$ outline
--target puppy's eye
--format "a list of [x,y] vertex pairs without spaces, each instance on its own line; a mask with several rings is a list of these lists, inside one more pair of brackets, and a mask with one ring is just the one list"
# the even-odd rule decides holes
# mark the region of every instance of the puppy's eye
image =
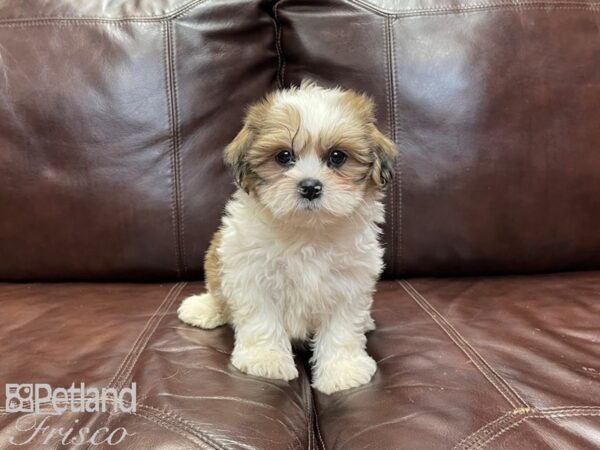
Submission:
[[338,167],[342,165],[346,160],[347,159],[347,155],[343,152],[339,150],[333,150],[329,153],[328,157],[327,162],[330,167]]
[[287,150],[281,150],[276,156],[276,158],[277,162],[283,166],[289,166],[293,165],[294,161],[294,157],[291,151]]

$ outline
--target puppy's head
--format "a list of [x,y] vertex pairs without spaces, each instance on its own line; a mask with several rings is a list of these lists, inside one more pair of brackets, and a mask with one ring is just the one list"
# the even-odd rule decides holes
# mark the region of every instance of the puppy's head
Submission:
[[364,95],[338,89],[326,89],[309,82],[303,82],[301,86],[274,92],[248,110],[242,130],[225,150],[225,161],[234,168],[236,181],[240,187],[253,196],[276,217],[305,220],[320,218],[330,219],[347,217],[367,199],[376,197],[367,194],[382,190],[391,179],[393,172],[393,161],[397,153],[396,146],[375,127],[373,100]]

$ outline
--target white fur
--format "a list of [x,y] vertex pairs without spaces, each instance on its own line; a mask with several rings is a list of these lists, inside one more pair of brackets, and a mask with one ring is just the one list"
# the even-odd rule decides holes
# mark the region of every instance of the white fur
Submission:
[[341,123],[345,121],[346,117],[343,110],[338,107],[338,103],[343,91],[338,88],[328,89],[324,89],[308,83],[308,88],[303,88],[296,90],[286,90],[278,91],[275,100],[275,107],[288,105],[292,105],[299,113],[302,120],[302,126],[310,136],[318,136],[321,131],[325,129],[333,129]]
[[205,329],[212,329],[218,327],[227,323],[227,316],[224,309],[214,297],[209,293],[205,293],[200,295],[194,295],[189,297],[184,300],[178,309],[179,318],[185,323]]
[[[382,249],[378,241],[379,225],[383,220],[382,193],[363,184],[341,183],[313,149],[297,142],[302,149],[293,167],[285,170],[277,180],[261,183],[249,194],[239,189],[228,203],[222,225],[218,253],[220,282],[210,293],[186,298],[178,310],[180,319],[189,324],[209,329],[227,322],[235,329],[235,344],[231,360],[234,366],[251,375],[287,380],[299,376],[293,358],[292,341],[310,341],[313,352],[313,386],[326,394],[368,383],[377,368],[375,362],[366,352],[365,332],[375,328],[370,311],[376,281],[382,269]],[[300,114],[302,128],[306,135],[318,136],[323,130],[335,129],[345,117],[337,104],[341,90],[325,90],[307,84],[303,89],[283,91],[274,100],[274,104],[292,104]],[[298,183],[305,178],[318,178],[323,184],[322,196],[312,202],[298,195]]]
[[[383,207],[378,200],[363,203],[343,221],[323,225],[319,230],[277,222],[268,211],[243,191],[238,191],[228,205],[223,221],[222,242],[218,252],[222,267],[221,290],[218,294],[226,298],[230,316],[228,320],[235,328],[236,340],[231,362],[239,369],[253,375],[289,380],[297,376],[290,340],[303,341],[312,337],[314,373],[314,387],[326,394],[361,385],[369,381],[376,369],[375,362],[365,352],[365,332],[374,328],[370,310],[375,282],[382,268],[382,251],[377,238],[379,230],[376,224],[383,220]],[[223,309],[214,307],[215,303],[209,294],[187,298],[179,309],[179,316],[183,322],[210,329],[223,321]]]

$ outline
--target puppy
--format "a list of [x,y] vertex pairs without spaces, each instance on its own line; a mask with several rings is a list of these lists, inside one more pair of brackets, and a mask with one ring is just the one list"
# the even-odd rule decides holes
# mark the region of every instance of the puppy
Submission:
[[326,89],[304,81],[300,86],[274,92],[248,110],[242,130],[225,149],[225,161],[233,167],[238,189],[227,205],[220,229],[215,233],[205,259],[205,273],[208,292],[185,299],[178,310],[179,319],[188,324],[210,330],[229,322],[235,331],[235,344],[231,357],[232,364],[246,374],[289,381],[299,375],[293,359],[292,342],[309,340],[312,348],[313,387],[327,394],[368,383],[376,369],[376,363],[367,353],[365,332],[375,328],[370,312],[375,285],[383,267],[383,250],[378,241],[379,225],[384,221],[383,190],[392,177],[393,162],[397,152],[395,145],[375,127],[374,104],[367,96],[339,89]]

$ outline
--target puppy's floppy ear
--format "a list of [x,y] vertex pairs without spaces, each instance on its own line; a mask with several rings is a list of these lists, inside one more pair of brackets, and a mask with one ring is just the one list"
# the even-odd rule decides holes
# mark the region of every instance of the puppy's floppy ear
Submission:
[[249,192],[249,169],[246,158],[247,151],[251,147],[254,137],[254,133],[249,125],[246,121],[241,131],[236,136],[230,144],[225,147],[224,154],[224,161],[233,168],[235,181],[238,186],[247,192]]
[[369,147],[373,156],[373,161],[370,176],[371,183],[378,189],[382,189],[393,179],[394,165],[394,160],[398,153],[396,146],[393,142],[377,129],[375,125],[375,105],[373,99],[365,94],[361,94],[351,90],[348,90],[343,93],[342,99],[342,105],[349,111],[358,116],[366,126],[367,138],[369,142]]
[[256,178],[248,161],[248,152],[251,148],[263,122],[268,113],[272,99],[272,94],[269,94],[261,100],[249,107],[247,111],[242,129],[228,146],[224,149],[224,159],[227,164],[233,167],[236,184],[248,193],[253,189]]
[[394,173],[394,162],[398,152],[396,145],[380,131],[377,128],[374,124],[371,124],[371,147],[375,157],[372,168],[371,179],[376,187],[382,189],[392,180]]

